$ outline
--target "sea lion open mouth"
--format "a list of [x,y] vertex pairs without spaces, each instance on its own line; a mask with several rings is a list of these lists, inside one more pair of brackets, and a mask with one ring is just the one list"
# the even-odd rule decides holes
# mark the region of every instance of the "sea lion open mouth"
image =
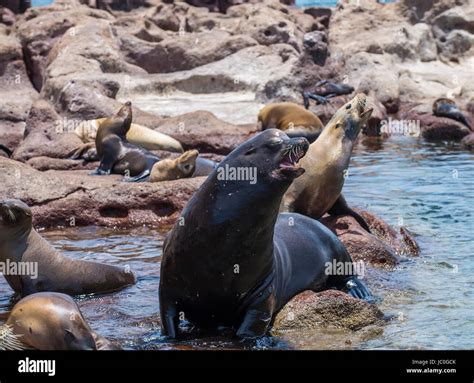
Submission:
[[305,170],[300,167],[299,161],[306,153],[309,148],[309,142],[304,138],[295,138],[290,140],[290,142],[287,148],[283,150],[282,157],[275,175],[283,175],[287,177],[297,177],[303,174]]

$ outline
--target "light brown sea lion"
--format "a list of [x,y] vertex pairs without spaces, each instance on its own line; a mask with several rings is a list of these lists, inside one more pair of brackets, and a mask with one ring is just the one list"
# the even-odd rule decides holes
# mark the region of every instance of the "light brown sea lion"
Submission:
[[44,291],[59,292],[74,295],[97,293],[104,293],[119,290],[136,282],[134,274],[129,270],[115,266],[86,261],[70,259],[62,255],[37,233],[32,224],[32,211],[22,200],[0,200],[0,262],[16,267],[16,272],[9,272],[4,274],[7,281],[14,291],[22,296]]
[[365,94],[359,93],[354,98],[337,110],[316,141],[311,144],[307,154],[301,161],[301,166],[307,170],[301,177],[295,179],[283,198],[281,209],[285,211],[297,212],[316,219],[320,218],[326,213],[337,215],[347,214],[353,216],[366,230],[370,232],[367,224],[361,216],[349,208],[341,193],[344,182],[345,171],[348,167],[354,143],[361,129],[371,116],[372,108],[366,109],[367,98]]
[[121,349],[119,347],[93,331],[86,322],[79,308],[72,298],[67,295],[58,293],[36,293],[20,300],[13,308],[5,324],[0,327],[0,350],[21,350],[25,349],[48,350],[106,350]]
[[286,102],[269,104],[261,109],[258,115],[258,122],[263,130],[274,128],[284,131],[290,137],[304,137],[308,139],[308,141],[313,142],[319,135],[323,128],[323,124],[317,116],[303,107],[294,103]]
[[[126,135],[127,141],[148,150],[164,150],[166,151],[182,153],[183,151],[182,145],[175,139],[169,136],[138,124],[132,123]],[[97,119],[84,121],[77,126],[75,130],[75,134],[78,135],[85,144],[95,142],[97,132],[102,123],[108,119],[106,118],[101,118]]]
[[196,168],[196,163],[199,153],[197,150],[190,150],[175,159],[164,159],[154,164],[150,176],[150,182],[159,182],[169,180],[174,180],[182,178],[187,178],[192,176]]

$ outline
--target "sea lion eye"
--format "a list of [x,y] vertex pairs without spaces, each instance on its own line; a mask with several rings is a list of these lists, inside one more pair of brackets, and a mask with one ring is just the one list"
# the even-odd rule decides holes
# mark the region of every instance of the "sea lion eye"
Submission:
[[338,123],[335,125],[335,129],[339,129],[341,126],[341,125],[342,124]]
[[187,164],[184,166],[185,170],[187,170],[191,167],[189,166],[191,165]]
[[346,111],[347,110],[351,109],[352,105],[350,104],[349,103],[346,107]]
[[268,145],[273,147],[279,145],[280,145],[284,142],[283,141],[282,139],[274,139],[270,141]]
[[245,155],[249,155],[255,152],[256,148],[255,150],[255,146],[254,148],[253,146],[249,148],[245,153]]

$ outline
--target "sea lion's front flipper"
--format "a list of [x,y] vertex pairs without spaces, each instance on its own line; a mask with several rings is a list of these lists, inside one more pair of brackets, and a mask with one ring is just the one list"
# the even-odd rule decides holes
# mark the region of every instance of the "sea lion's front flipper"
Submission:
[[328,102],[327,97],[321,96],[314,93],[309,92],[305,92],[303,93],[304,105],[307,110],[309,107],[309,99],[313,99],[314,100],[319,104],[325,104]]
[[142,173],[134,177],[124,177],[123,182],[135,182],[146,181],[146,178],[150,176],[151,172],[150,169],[145,169]]
[[113,168],[115,164],[119,159],[120,151],[116,149],[122,145],[120,138],[114,135],[106,138],[102,143],[102,155],[100,161],[99,167],[90,175],[106,175],[111,174]]
[[86,143],[79,146],[70,153],[69,158],[73,160],[77,160],[83,158],[84,153],[90,150],[91,149],[95,149],[95,142],[89,142],[91,143]]
[[340,195],[332,207],[328,211],[328,215],[348,215],[353,217],[367,232],[372,233],[368,225],[362,216],[361,216],[356,212],[349,207],[345,199],[341,193]]
[[262,336],[266,334],[271,322],[272,318],[272,314],[265,310],[253,309],[249,309],[246,313],[243,321],[236,334],[239,338],[254,338]]
[[361,280],[357,276],[353,276],[347,279],[345,289],[347,293],[355,298],[361,299],[366,301],[372,303],[374,300],[369,290]]

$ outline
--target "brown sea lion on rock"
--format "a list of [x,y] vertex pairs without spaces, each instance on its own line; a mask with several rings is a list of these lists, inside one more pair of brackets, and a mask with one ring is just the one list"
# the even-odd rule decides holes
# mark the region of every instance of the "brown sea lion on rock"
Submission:
[[20,300],[13,308],[5,324],[0,327],[0,350],[21,350],[25,349],[48,350],[111,350],[120,348],[93,331],[86,322],[79,308],[72,298],[67,295],[58,293],[36,293]]
[[258,117],[258,122],[261,126],[261,130],[272,129],[278,129],[283,131],[290,137],[305,137],[308,141],[313,142],[319,135],[323,129],[323,125],[320,119],[313,113],[294,103],[286,102],[269,104],[260,110]]
[[366,109],[367,95],[360,93],[339,109],[328,123],[316,141],[311,144],[307,154],[301,161],[301,166],[306,169],[305,173],[294,181],[284,196],[282,204],[282,210],[300,213],[318,220],[326,213],[333,215],[352,215],[369,233],[370,230],[364,219],[356,212],[350,209],[341,193],[344,182],[344,176],[349,164],[354,143],[362,127],[366,124],[372,113],[372,108]]
[[[134,274],[128,270],[116,266],[86,261],[70,259],[62,255],[37,233],[32,224],[32,211],[24,202],[17,200],[0,200],[0,262],[15,266],[18,271],[4,274],[7,281],[14,291],[22,296],[44,291],[64,293],[74,295],[111,292],[119,290],[135,283],[136,281]],[[24,266],[25,273],[19,275],[20,266]]]
[[161,159],[152,153],[128,142],[126,136],[130,128],[132,121],[132,111],[131,102],[126,102],[114,117],[107,119],[101,123],[96,136],[96,148],[100,163],[98,168],[92,175],[122,174],[126,176],[126,180],[129,179],[135,181],[145,178],[149,175],[154,164]]

